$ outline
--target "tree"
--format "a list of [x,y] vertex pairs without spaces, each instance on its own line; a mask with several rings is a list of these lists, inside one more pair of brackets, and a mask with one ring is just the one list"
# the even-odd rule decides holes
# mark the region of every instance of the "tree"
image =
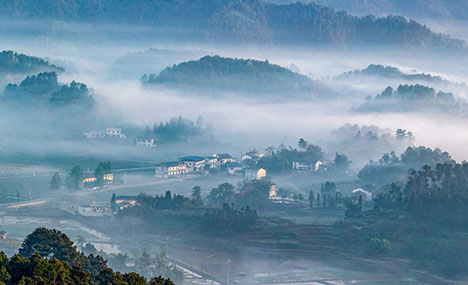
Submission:
[[74,166],[70,172],[69,175],[69,187],[74,190],[78,190],[80,187],[80,183],[82,182],[83,178],[83,169],[79,166]]
[[307,148],[307,141],[306,141],[302,138],[300,138],[298,142],[298,147],[304,150],[308,149]]
[[113,212],[117,211],[117,206],[116,202],[117,198],[116,200],[116,195],[117,194],[113,193],[110,204],[111,205],[111,209]]
[[313,208],[313,203],[315,202],[315,198],[314,195],[313,190],[310,190],[309,194],[309,198],[308,199],[310,203],[310,208]]
[[351,200],[348,199],[344,201],[345,207],[346,205],[345,218],[352,218],[361,217],[362,215],[362,198],[360,195],[359,199],[359,203],[358,204],[354,204]]
[[274,146],[270,146],[266,148],[265,151],[266,155],[269,155],[270,156],[274,154],[276,149],[275,148]]
[[100,162],[97,166],[96,171],[95,169],[96,182],[96,186],[100,187],[104,185],[104,175],[112,173],[112,167],[110,162]]
[[2,266],[4,265],[0,266],[0,284],[6,284],[10,281],[11,277],[11,275],[10,275],[5,267],[6,266]]
[[19,254],[24,257],[28,258],[32,256],[37,252],[43,257],[50,258],[54,257],[62,261],[72,264],[78,262],[79,254],[72,242],[66,235],[54,229],[47,229],[42,227],[35,230],[35,231],[27,236],[23,242],[19,250]]
[[[24,240],[20,249],[20,254],[13,255],[9,261],[4,252],[0,252],[0,284],[54,284],[73,285],[110,284],[122,285],[127,284],[144,285],[148,284],[159,285],[174,285],[173,281],[160,277],[156,278],[148,283],[144,277],[136,273],[131,273],[122,274],[114,271],[108,267],[106,262],[102,257],[91,254],[87,257],[80,253],[72,246],[72,242],[65,234],[53,229],[38,228]],[[183,272],[171,265],[167,266],[173,270],[165,270],[177,278],[183,276]],[[158,274],[151,274],[152,277]]]
[[385,255],[390,253],[391,251],[391,242],[386,239],[375,238],[371,238],[368,242],[366,246],[366,249],[367,253],[371,254],[380,255]]
[[176,284],[169,279],[166,279],[161,276],[159,276],[152,279],[151,280],[149,284],[150,285],[174,285]]
[[226,183],[222,183],[224,184],[221,184],[217,187],[212,189],[208,197],[208,201],[213,205],[221,205],[224,203],[229,202],[231,201],[234,194],[234,187],[232,184]]
[[49,188],[53,190],[59,190],[62,184],[62,180],[58,172],[56,172],[52,177]]
[[203,206],[203,201],[201,197],[201,187],[197,185],[192,188],[191,201],[195,206]]
[[346,155],[336,153],[335,156],[335,158],[333,162],[333,165],[335,169],[342,172],[346,172],[348,170],[349,166],[351,163]]
[[321,191],[323,203],[323,206],[333,208],[335,205],[336,190],[336,186],[334,182],[330,182],[328,181],[323,184],[322,183]]

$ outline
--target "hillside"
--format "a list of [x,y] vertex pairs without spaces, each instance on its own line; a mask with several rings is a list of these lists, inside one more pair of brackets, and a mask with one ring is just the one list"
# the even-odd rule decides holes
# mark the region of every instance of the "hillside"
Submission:
[[272,43],[291,45],[310,45],[342,47],[347,46],[379,46],[383,47],[406,46],[436,49],[466,49],[465,42],[431,32],[427,27],[401,17],[390,16],[378,18],[372,16],[356,17],[344,12],[336,12],[332,9],[314,4],[298,4],[278,5],[259,0],[174,0],[156,1],[136,0],[132,1],[124,0],[107,1],[103,0],[90,1],[68,0],[64,1],[54,0],[43,0],[40,4],[33,0],[18,1],[12,0],[5,0],[0,7],[0,16],[12,18],[40,19],[86,22],[110,22],[122,24],[141,25],[167,29],[158,29],[161,35],[172,38],[181,38],[185,40],[225,42]]
[[151,74],[142,78],[143,82],[148,85],[165,85],[169,87],[217,91],[221,90],[231,92],[263,94],[267,93],[279,95],[283,98],[294,96],[304,96],[328,94],[332,94],[333,92],[320,83],[300,74],[291,71],[278,65],[271,64],[267,61],[260,61],[248,59],[240,59],[226,58],[218,56],[206,56],[196,61],[190,61],[181,63],[165,69],[159,75]]
[[22,104],[31,104],[35,105],[40,104],[49,104],[53,106],[80,105],[89,107],[94,105],[94,100],[90,91],[85,84],[80,83],[73,81],[69,84],[60,84],[58,81],[56,72],[46,72],[35,75],[28,76],[19,84],[8,84],[3,93],[2,99],[8,102],[18,102]]
[[44,72],[51,71],[59,73],[65,70],[61,67],[56,66],[43,59],[31,56],[26,55],[11,51],[2,51],[0,54],[0,75],[6,76],[7,75],[23,74],[27,75],[39,72]]
[[[374,0],[371,1],[367,0],[301,0],[301,2],[307,3],[314,2],[326,6],[332,7],[337,10],[343,10],[358,15],[365,15],[372,14],[376,15],[391,14],[398,14],[413,18],[425,18],[468,21],[468,2],[464,0],[451,0],[447,1],[441,0]],[[279,4],[284,4],[297,2],[297,0],[268,0],[269,2]]]
[[377,64],[372,64],[364,69],[357,69],[353,71],[346,72],[336,77],[336,79],[346,79],[355,80],[359,78],[361,80],[365,77],[380,77],[388,79],[409,81],[430,83],[431,84],[443,85],[447,86],[449,85],[466,88],[466,84],[462,83],[456,83],[445,79],[439,76],[435,76],[427,73],[406,73],[395,67],[391,66],[385,66]]
[[461,99],[456,99],[453,93],[440,91],[437,91],[433,88],[417,84],[414,85],[399,85],[395,90],[389,86],[381,93],[372,98],[367,97],[364,103],[357,108],[358,111],[363,112],[377,112],[381,113],[390,112],[400,113],[405,112],[431,112],[444,113],[454,115],[460,112],[465,115],[465,111],[467,102]]

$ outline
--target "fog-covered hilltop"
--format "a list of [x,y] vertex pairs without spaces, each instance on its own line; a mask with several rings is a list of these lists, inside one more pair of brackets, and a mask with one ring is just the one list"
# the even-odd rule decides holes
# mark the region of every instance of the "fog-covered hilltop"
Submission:
[[30,74],[38,72],[54,71],[58,73],[64,71],[63,67],[56,66],[43,59],[18,53],[13,51],[2,51],[0,54],[0,75],[4,76],[8,75],[23,74]]
[[[464,0],[392,0],[312,0],[300,0],[301,2],[308,3],[313,2],[334,8],[338,10],[342,10],[359,15],[373,14],[377,15],[388,14],[399,14],[414,18],[432,18],[437,19],[468,20],[468,2]],[[298,1],[296,0],[268,0],[269,2],[278,4],[293,3]]]
[[172,38],[183,36],[186,40],[228,42],[270,43],[293,45],[333,46],[337,47],[350,46],[407,46],[436,49],[445,48],[466,50],[465,42],[434,33],[424,26],[401,17],[390,16],[379,18],[373,16],[356,17],[344,12],[335,12],[332,8],[311,4],[296,3],[285,5],[279,5],[259,0],[169,0],[165,1],[123,0],[109,1],[47,0],[39,2],[32,0],[20,1],[6,0],[0,7],[0,16],[11,18],[89,22],[100,22],[150,26],[158,29],[160,34]]
[[49,104],[55,106],[62,106],[75,104],[92,107],[95,103],[90,91],[85,84],[80,83],[73,81],[69,84],[59,84],[56,72],[46,72],[26,77],[20,84],[8,84],[3,93],[3,99],[7,100],[7,102],[20,102],[28,104]]
[[437,112],[443,112],[452,114],[463,111],[467,103],[463,100],[455,98],[453,93],[440,91],[437,91],[433,88],[417,84],[413,85],[399,85],[395,90],[389,86],[381,93],[372,98],[370,97],[366,98],[366,102],[356,109],[362,112],[423,112],[430,111]]
[[365,77],[381,77],[393,80],[398,80],[418,82],[424,82],[428,84],[444,85],[448,85],[466,88],[466,84],[462,83],[455,83],[443,78],[440,76],[432,75],[428,73],[406,73],[395,67],[391,66],[386,66],[378,64],[372,64],[364,69],[357,69],[353,71],[346,72],[336,77],[336,79],[357,80],[365,80],[364,76]]
[[165,69],[159,75],[151,74],[142,78],[143,82],[148,86],[155,85],[163,85],[175,88],[209,90],[213,91],[242,92],[259,94],[266,93],[278,95],[283,99],[300,96],[310,97],[312,95],[318,96],[323,95],[331,95],[333,92],[321,83],[277,65],[271,64],[267,61],[260,61],[249,59],[240,59],[226,58],[218,56],[206,56],[196,61],[190,61],[181,63]]

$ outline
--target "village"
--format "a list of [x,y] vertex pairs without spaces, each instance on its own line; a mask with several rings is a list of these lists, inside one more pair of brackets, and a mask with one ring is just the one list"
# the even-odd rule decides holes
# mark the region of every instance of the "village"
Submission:
[[[270,182],[269,189],[268,198],[272,203],[289,204],[297,204],[306,205],[310,203],[310,194],[308,200],[301,194],[293,193],[284,189],[278,189],[277,185],[272,182],[272,176],[267,176],[267,170],[256,166],[258,162],[265,154],[252,150],[240,155],[239,161],[227,153],[214,154],[209,156],[188,156],[182,157],[175,161],[163,162],[158,164],[153,167],[149,167],[145,170],[154,170],[154,178],[166,180],[190,178],[203,177],[231,177],[236,178],[240,181],[245,181],[266,180]],[[113,216],[123,209],[137,205],[137,195],[117,195],[113,194],[111,203],[95,203],[95,202],[77,207],[71,207],[73,212],[86,217],[98,217]],[[96,186],[97,178],[93,171],[86,172],[82,182],[83,188],[93,191],[98,191],[102,189],[112,190],[112,187],[122,184],[126,184],[126,172],[120,175],[121,179],[116,179],[113,173],[105,173],[102,178],[103,182],[100,186]],[[301,173],[327,171],[326,167],[327,163],[322,161],[292,161],[290,169],[291,173]],[[370,190],[366,190],[360,187],[352,188],[351,194],[353,201],[357,202],[361,199],[367,206],[371,205],[375,191]],[[237,194],[241,190],[235,190]]]

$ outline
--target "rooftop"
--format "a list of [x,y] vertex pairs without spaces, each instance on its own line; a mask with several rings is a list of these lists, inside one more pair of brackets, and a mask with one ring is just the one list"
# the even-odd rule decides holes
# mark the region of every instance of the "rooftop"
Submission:
[[177,166],[183,164],[181,161],[175,161],[171,162],[164,162],[159,165],[161,166],[172,167]]
[[205,159],[203,157],[195,156],[188,156],[180,158],[181,161],[201,161]]
[[232,158],[229,154],[225,153],[221,154],[217,154],[218,157],[222,159],[232,159]]

